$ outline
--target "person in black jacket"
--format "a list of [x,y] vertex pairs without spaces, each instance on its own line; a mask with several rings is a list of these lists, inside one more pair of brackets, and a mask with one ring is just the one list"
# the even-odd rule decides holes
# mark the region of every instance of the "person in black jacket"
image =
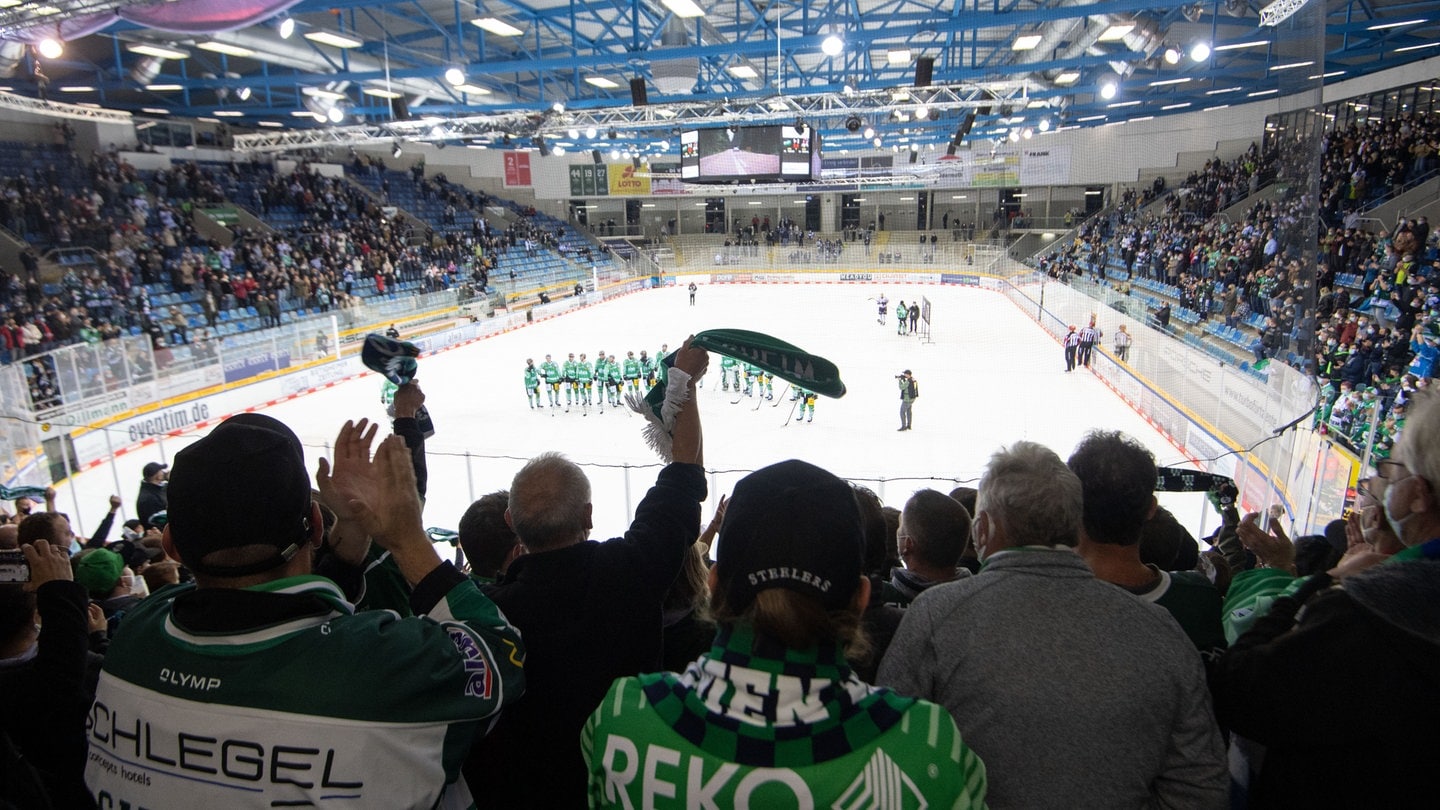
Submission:
[[167,495],[165,487],[168,477],[168,464],[149,462],[142,468],[142,482],[136,498],[136,515],[149,529],[151,516],[167,509]]
[[23,762],[6,762],[0,774],[0,797],[18,807],[94,808],[94,804],[84,787],[83,770],[86,759],[85,722],[98,677],[99,657],[88,654],[88,601],[84,588],[73,581],[68,549],[39,540],[21,547],[31,574],[29,583],[0,585],[0,694],[7,696],[6,710],[0,713],[0,729]]
[[1404,549],[1389,557],[1368,548],[1349,552],[1337,567],[1308,579],[1295,593],[1280,598],[1213,666],[1210,679],[1216,713],[1223,726],[1267,748],[1250,785],[1248,807],[1411,807],[1424,805],[1433,791],[1431,767],[1440,755],[1440,739],[1433,731],[1440,722],[1440,697],[1433,688],[1433,673],[1440,671],[1440,400],[1430,393],[1419,393],[1391,458],[1378,464],[1378,474],[1365,483],[1366,494],[1380,502]]
[[483,589],[525,637],[526,694],[503,714],[491,733],[477,742],[465,766],[466,777],[479,802],[494,808],[585,808],[587,775],[578,740],[582,727],[616,678],[660,669],[662,653],[662,605],[700,531],[699,516],[706,489],[695,385],[708,364],[708,353],[685,342],[667,376],[670,390],[689,392],[674,420],[671,459],[635,512],[635,518],[624,536],[601,543],[587,539],[592,526],[589,482],[581,468],[556,453],[534,457],[512,480],[506,517],[526,553],[511,562],[501,582]]

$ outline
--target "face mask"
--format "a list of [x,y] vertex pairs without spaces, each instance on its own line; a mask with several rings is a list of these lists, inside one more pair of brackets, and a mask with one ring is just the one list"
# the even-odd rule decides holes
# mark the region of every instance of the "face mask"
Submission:
[[1394,494],[1399,487],[1395,485],[1405,483],[1402,481],[1397,481],[1387,487],[1385,494],[1385,518],[1395,535],[1404,543],[1406,535],[1404,529],[1405,523],[1412,518],[1414,514],[1408,514],[1402,518],[1395,517],[1396,512],[1394,498]]

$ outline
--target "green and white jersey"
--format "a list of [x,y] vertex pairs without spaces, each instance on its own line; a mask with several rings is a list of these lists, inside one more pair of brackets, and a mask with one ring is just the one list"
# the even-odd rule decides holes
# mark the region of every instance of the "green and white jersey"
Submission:
[[533,389],[539,386],[539,369],[532,365],[527,365],[524,370],[524,384],[526,389]]
[[[482,722],[523,693],[523,655],[519,633],[471,580],[458,581],[427,617],[401,618],[391,611],[355,612],[334,582],[304,575],[245,589],[200,591],[187,584],[158,591],[127,613],[124,628],[111,643],[87,723],[88,755],[85,781],[103,808],[267,808],[284,806],[405,808],[474,807],[470,792],[460,777],[461,762]],[[186,619],[192,612],[266,618],[234,632],[191,630]]]
[[547,383],[557,383],[562,381],[562,375],[559,367],[554,361],[546,360],[540,367],[542,375]]
[[639,361],[632,357],[627,357],[623,362],[623,374],[626,379],[638,379],[642,370]]
[[640,367],[642,372],[646,377],[653,376],[656,367],[654,358],[649,357],[642,355],[639,361]]
[[607,363],[606,369],[608,381],[612,384],[617,385],[623,383],[624,379],[620,366],[618,362]]
[[737,365],[738,361],[734,358],[726,355],[722,355],[720,365],[722,372],[727,371],[733,368]]
[[574,381],[577,377],[577,368],[580,364],[576,361],[571,359],[566,361],[563,366],[563,378],[568,381]]
[[590,363],[586,362],[576,362],[572,378],[581,383],[589,383],[594,376],[594,372]]
[[987,786],[984,764],[963,742],[950,714],[942,707],[863,683],[851,672],[836,646],[807,651],[786,650],[757,637],[746,625],[721,629],[711,653],[692,664],[684,674],[660,673],[618,679],[583,730],[580,741],[589,772],[590,807],[657,808],[824,808],[894,810],[929,807],[958,809],[983,807]]

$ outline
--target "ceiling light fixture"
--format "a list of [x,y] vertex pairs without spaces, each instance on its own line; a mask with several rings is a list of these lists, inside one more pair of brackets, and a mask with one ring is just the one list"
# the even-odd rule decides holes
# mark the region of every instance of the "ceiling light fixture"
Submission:
[[52,37],[47,37],[40,42],[37,47],[40,56],[47,59],[58,59],[64,52],[64,45],[59,39]]
[[1198,62],[1203,62],[1209,59],[1211,55],[1211,48],[1209,43],[1201,41],[1195,44],[1190,51],[1190,55],[1193,61]]
[[705,11],[692,0],[661,0],[661,4],[669,10],[677,17],[689,19],[705,16]]
[[821,42],[821,50],[826,56],[833,57],[840,55],[844,50],[844,40],[837,34],[831,33]]
[[471,19],[472,24],[494,35],[506,37],[515,37],[524,34],[522,30],[505,22],[493,17]]
[[492,95],[493,93],[490,89],[480,86],[467,83],[456,86],[456,90],[468,95]]
[[278,29],[279,36],[283,39],[289,39],[294,33],[296,26],[294,18],[288,16],[280,22]]
[[1163,58],[1166,64],[1175,65],[1180,62],[1182,55],[1179,49],[1172,46],[1166,48],[1163,55]]
[[143,89],[152,92],[166,92],[179,91],[185,88],[179,84],[146,84]]
[[1414,19],[1410,20],[1382,23],[1374,25],[1368,27],[1367,30],[1371,31],[1375,31],[1401,27],[1406,26],[1415,25],[1427,22],[1427,19]]
[[338,105],[330,108],[326,112],[326,118],[332,123],[338,124],[344,119],[344,112]]
[[1029,34],[1016,37],[1011,47],[1013,51],[1026,51],[1031,50],[1038,46],[1042,38],[1042,34]]
[[615,89],[619,87],[619,84],[608,78],[601,76],[587,76],[584,81],[593,86],[604,89]]
[[132,43],[126,46],[130,52],[164,59],[179,60],[185,59],[191,56],[189,52],[170,47],[147,43]]
[[361,89],[364,94],[379,98],[389,99],[393,100],[403,97],[403,94],[390,90],[382,88],[366,87]]
[[1112,25],[1103,32],[1098,38],[1099,41],[1106,42],[1112,42],[1122,39],[1133,31],[1136,26],[1132,21],[1128,23],[1119,23]]
[[727,69],[732,76],[742,79],[754,79],[758,77],[757,71],[752,67],[748,65],[733,65]]
[[1068,71],[1060,73],[1054,80],[1055,84],[1060,85],[1067,84],[1071,84],[1079,80],[1081,73],[1074,71]]
[[452,86],[457,87],[466,83],[466,76],[464,70],[458,67],[453,66],[446,69],[443,75],[446,82]]
[[1113,81],[1107,81],[1101,84],[1099,93],[1102,98],[1108,100],[1114,98],[1118,92],[1118,85]]
[[245,58],[253,56],[255,52],[251,49],[222,42],[213,40],[197,44],[200,49],[229,56]]
[[343,49],[357,48],[364,44],[362,40],[327,31],[306,32],[303,36],[310,41]]
[[913,55],[909,48],[888,49],[887,56],[887,62],[890,67],[903,67],[909,64]]
[[1266,46],[1270,44],[1270,40],[1254,40],[1244,42],[1232,43],[1216,46],[1212,49],[1215,52],[1222,52],[1243,49],[1253,47]]

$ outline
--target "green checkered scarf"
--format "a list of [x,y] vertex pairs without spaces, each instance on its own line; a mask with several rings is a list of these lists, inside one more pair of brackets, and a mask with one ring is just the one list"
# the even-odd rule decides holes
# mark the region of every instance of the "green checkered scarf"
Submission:
[[714,757],[752,767],[798,768],[829,761],[851,752],[895,726],[916,701],[864,683],[850,669],[839,646],[831,642],[809,650],[794,650],[756,633],[748,622],[720,628],[710,653],[691,664],[684,673],[659,673],[640,676],[641,687],[653,710],[679,734]]
[[46,488],[35,486],[23,486],[9,487],[0,485],[0,501],[12,501],[23,497],[42,501],[46,493]]

